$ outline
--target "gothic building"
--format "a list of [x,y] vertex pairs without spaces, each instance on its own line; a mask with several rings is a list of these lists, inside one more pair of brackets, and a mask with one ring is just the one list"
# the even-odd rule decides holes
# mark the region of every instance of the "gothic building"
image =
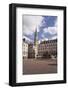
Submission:
[[31,43],[29,44],[25,42],[25,39],[23,39],[23,58],[36,58],[34,59],[39,58],[51,58],[51,56],[57,57],[57,39],[45,41],[45,40],[40,42],[39,44],[38,41],[38,34],[36,29],[35,31],[34,38],[34,42],[32,45]]
[[[38,50],[37,48],[38,52],[37,58],[50,58],[53,54],[53,56],[57,57],[57,39],[53,40],[43,41],[39,44],[38,45]],[[33,46],[33,44],[29,44],[28,47],[28,57],[31,58],[35,58],[35,52]]]

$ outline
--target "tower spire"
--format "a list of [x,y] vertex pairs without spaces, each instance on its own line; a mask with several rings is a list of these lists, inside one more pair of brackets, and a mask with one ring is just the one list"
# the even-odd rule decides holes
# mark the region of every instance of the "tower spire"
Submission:
[[36,28],[34,36],[34,46],[35,54],[35,58],[37,58],[38,54],[38,35],[37,28]]
[[38,41],[38,33],[36,28],[34,36],[34,45],[36,45]]

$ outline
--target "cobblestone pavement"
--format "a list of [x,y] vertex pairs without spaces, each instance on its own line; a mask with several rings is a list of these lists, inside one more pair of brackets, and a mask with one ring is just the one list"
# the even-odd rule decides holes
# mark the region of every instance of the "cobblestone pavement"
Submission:
[[53,73],[57,73],[57,60],[55,59],[56,60],[48,59],[24,59],[23,62],[23,70],[22,68],[24,76],[26,74],[44,74]]

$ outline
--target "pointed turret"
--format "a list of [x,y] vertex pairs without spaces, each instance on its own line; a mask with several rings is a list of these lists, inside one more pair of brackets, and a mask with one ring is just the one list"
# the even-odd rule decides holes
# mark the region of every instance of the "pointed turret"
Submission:
[[38,54],[38,33],[36,28],[34,36],[34,46],[35,54],[35,58],[37,58]]
[[34,36],[34,44],[35,46],[38,42],[38,33],[36,28]]

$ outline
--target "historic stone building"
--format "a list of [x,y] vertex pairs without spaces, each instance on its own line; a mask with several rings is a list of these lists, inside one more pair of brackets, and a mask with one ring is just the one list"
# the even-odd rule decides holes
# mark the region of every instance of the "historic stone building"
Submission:
[[49,40],[45,41],[45,40],[40,42],[39,44],[38,41],[38,36],[37,29],[35,30],[34,39],[34,43],[32,44],[33,43],[29,43],[29,44],[25,42],[25,39],[23,39],[23,58],[36,58],[34,59],[39,58],[51,58],[53,55],[56,59],[57,55],[57,39],[51,40]]
[[47,56],[47,58],[52,56],[52,55],[56,57],[57,57],[57,39],[53,40],[43,41],[38,45],[38,56],[41,57],[46,58]]
[[22,48],[23,48],[22,52],[23,50],[23,58],[28,58],[28,43],[25,42],[25,39],[23,39]]
[[29,44],[28,47],[28,58],[35,58],[35,56],[34,45],[33,44]]
[[[38,45],[38,54],[37,58],[51,58],[49,57],[53,56],[57,57],[57,39],[53,40],[43,41],[39,44]],[[28,58],[35,58],[35,52],[33,47],[34,45],[33,44],[29,44],[28,47]]]

